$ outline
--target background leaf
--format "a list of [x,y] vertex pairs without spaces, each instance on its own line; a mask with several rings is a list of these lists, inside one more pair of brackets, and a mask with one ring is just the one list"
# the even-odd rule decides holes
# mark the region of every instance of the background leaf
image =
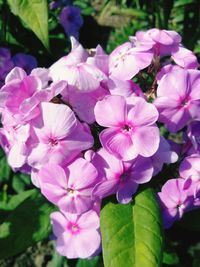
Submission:
[[48,5],[46,0],[7,0],[12,12],[16,15],[20,17],[20,18],[36,35],[41,41],[46,48],[49,49],[49,45],[48,26]]
[[105,267],[156,267],[161,266],[162,260],[162,232],[160,211],[153,189],[146,189],[135,195],[134,202],[126,205],[112,203],[108,203],[101,211],[101,227],[103,251],[103,255]]
[[51,229],[49,215],[55,208],[49,204],[37,190],[32,190],[32,194],[27,198],[18,206],[14,209],[6,219],[0,226],[0,248],[1,246],[0,255],[0,259],[10,257],[17,254],[21,252],[33,244],[48,237],[50,233]]

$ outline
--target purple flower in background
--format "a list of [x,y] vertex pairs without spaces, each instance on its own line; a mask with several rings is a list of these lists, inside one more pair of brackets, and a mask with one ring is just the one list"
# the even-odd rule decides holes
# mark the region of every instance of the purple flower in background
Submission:
[[16,55],[12,57],[12,60],[14,64],[14,66],[23,68],[26,72],[28,74],[30,74],[31,70],[37,67],[37,62],[36,58],[30,55],[22,53],[17,53]]
[[9,72],[14,66],[14,65],[11,59],[11,55],[10,50],[2,47],[0,49],[0,87],[4,84],[4,80],[6,76]]
[[59,19],[60,19],[60,22],[65,31],[69,36],[73,36],[78,39],[79,37],[79,32],[80,28],[83,24],[83,19],[79,8],[74,6],[67,6],[62,9]]

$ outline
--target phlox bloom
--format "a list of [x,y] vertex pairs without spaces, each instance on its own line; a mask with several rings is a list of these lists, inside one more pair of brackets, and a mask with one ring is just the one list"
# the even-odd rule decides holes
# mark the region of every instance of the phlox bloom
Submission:
[[156,109],[152,104],[148,103],[142,98],[137,98],[135,105],[128,105],[124,97],[117,95],[116,96],[112,95],[113,96],[107,96],[102,100],[97,102],[94,111],[96,120],[98,124],[104,127],[109,128],[104,130],[100,133],[100,140],[102,145],[107,151],[115,156],[119,159],[126,161],[131,160],[135,158],[139,155],[145,157],[149,157],[153,155],[157,150],[159,145],[160,139],[159,130],[155,123],[158,118],[158,113]]
[[39,168],[44,164],[49,162],[58,164],[65,163],[69,162],[83,150],[90,148],[93,144],[93,138],[90,133],[88,128],[81,124],[76,118],[72,110],[68,106],[61,104],[45,103],[41,103],[41,118],[39,118],[34,122],[32,134],[32,141],[31,145],[32,149],[30,154],[28,158],[28,162],[32,167]]
[[41,189],[42,194],[50,201],[56,205],[64,211],[77,214],[80,214],[87,211],[93,207],[94,201],[91,196],[94,186],[97,181],[97,176],[98,174],[96,168],[92,164],[81,158],[78,158],[69,165],[66,169],[66,171],[58,165],[52,164],[48,164],[42,167],[38,173],[38,177]]
[[101,244],[101,237],[99,231],[100,225],[98,216],[96,212],[92,210],[87,212],[80,215],[74,215],[64,212],[55,212],[51,213],[50,217],[53,225],[53,231],[56,238],[56,249],[58,253],[69,258],[88,258],[95,255],[96,252],[98,252]]
[[172,132],[176,132],[186,126],[190,120],[195,118],[199,118],[200,106],[200,92],[199,88],[200,80],[200,72],[196,70],[190,70],[178,69],[176,70],[164,75],[160,81],[158,86],[157,93],[157,97],[154,103],[157,108],[159,112],[159,120],[165,124],[168,129]]
[[152,177],[153,172],[153,168],[150,158],[138,157],[134,160],[129,162],[123,162],[112,155],[102,148],[97,152],[90,156],[88,151],[85,156],[89,160],[90,160],[97,169],[99,174],[99,178],[100,182],[96,184],[96,185],[93,191],[93,196],[101,198],[111,195],[116,193],[116,195],[118,202],[125,204],[131,201],[133,195],[136,191],[139,185],[148,182]]

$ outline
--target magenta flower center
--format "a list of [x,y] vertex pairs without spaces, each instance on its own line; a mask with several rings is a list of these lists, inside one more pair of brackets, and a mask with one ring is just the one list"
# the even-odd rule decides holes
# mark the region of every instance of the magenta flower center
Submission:
[[122,129],[123,129],[124,132],[128,132],[132,129],[131,128],[128,124],[125,124]]
[[71,232],[72,234],[76,234],[80,231],[80,227],[75,223],[74,222],[70,222],[67,227]]
[[51,138],[49,139],[49,143],[51,146],[55,146],[58,145],[58,140]]
[[190,97],[184,97],[186,98],[181,98],[180,101],[180,107],[185,107],[185,108],[189,106]]

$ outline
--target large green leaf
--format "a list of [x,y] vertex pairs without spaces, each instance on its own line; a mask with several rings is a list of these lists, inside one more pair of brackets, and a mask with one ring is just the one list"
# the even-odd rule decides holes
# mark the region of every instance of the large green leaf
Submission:
[[126,205],[111,203],[113,202],[108,203],[101,211],[101,227],[103,251],[103,255],[105,267],[157,267],[161,266],[162,260],[162,229],[159,205],[158,205],[153,189],[146,189],[135,195],[134,202]]
[[48,26],[48,5],[47,0],[7,0],[12,12],[16,15],[20,17],[20,18],[36,35],[42,42],[44,46],[48,49],[49,49],[49,45]]
[[36,242],[48,237],[51,229],[49,217],[50,212],[54,211],[54,207],[49,204],[42,196],[37,190],[32,190],[32,194],[13,210],[3,223],[0,226],[0,248],[1,246],[0,255],[0,259],[10,257],[17,254],[21,252]]

